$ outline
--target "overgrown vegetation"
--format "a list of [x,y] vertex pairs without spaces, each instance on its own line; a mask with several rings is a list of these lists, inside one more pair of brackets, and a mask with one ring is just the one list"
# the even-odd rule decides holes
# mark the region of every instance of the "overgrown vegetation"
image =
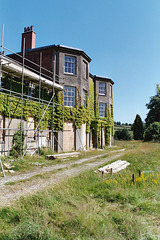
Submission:
[[145,120],[148,127],[151,123],[155,122],[159,122],[160,120],[160,88],[159,84],[157,84],[156,89],[156,94],[154,96],[150,97],[150,102],[147,104],[146,105],[148,110],[149,110],[147,114],[147,116]]
[[[94,89],[93,82],[90,78],[89,83],[89,96],[86,95],[86,108],[83,107],[81,96],[78,87],[76,90],[76,103],[75,108],[66,107],[65,106],[63,110],[63,92],[56,92],[54,99],[54,111],[52,105],[52,103],[47,109],[47,104],[51,97],[51,93],[44,89],[40,93],[42,100],[43,98],[44,103],[39,105],[38,96],[39,98],[39,88],[37,87],[32,88],[28,83],[24,83],[24,98],[22,103],[21,99],[19,94],[19,98],[11,97],[7,95],[0,94],[0,114],[6,117],[15,118],[21,118],[21,106],[22,108],[22,116],[25,121],[30,117],[34,118],[35,128],[43,115],[43,119],[40,124],[40,129],[47,129],[63,130],[64,121],[73,121],[77,128],[81,128],[82,124],[86,124],[86,132],[89,133],[92,126],[94,126],[93,131],[97,130],[96,135],[100,135],[100,127],[106,128],[106,144],[109,144],[110,140],[110,133],[114,134],[113,108],[113,96],[112,99],[112,106],[110,110],[107,106],[106,112],[106,116],[102,118],[99,117],[98,105],[98,101],[96,102],[94,94]],[[6,89],[18,92],[20,94],[22,89],[21,82],[18,78],[12,78],[7,75],[3,80],[3,87]],[[27,95],[30,95],[28,100]],[[111,131],[107,129],[110,127]],[[8,90],[2,90],[5,92]],[[64,118],[62,117],[64,112]]]
[[11,155],[17,158],[18,158],[19,155],[22,154],[21,151],[22,148],[23,150],[24,141],[25,137],[24,136],[24,132],[21,128],[21,123],[19,129],[20,130],[17,130],[13,136],[12,144],[12,148],[10,152],[10,156]]
[[153,140],[156,141],[160,141],[160,122],[154,122],[148,126],[145,131],[144,135],[144,139],[145,141],[149,141]]
[[[22,198],[14,205],[9,207],[1,208],[0,213],[0,239],[15,240],[25,239],[44,240],[92,240],[98,240],[102,239],[113,240],[113,239],[120,240],[128,239],[141,240],[157,240],[160,235],[160,216],[156,213],[160,212],[160,178],[159,176],[160,166],[159,162],[160,156],[159,144],[153,143],[139,143],[133,142],[120,142],[121,146],[129,147],[131,152],[124,156],[123,160],[130,162],[130,166],[125,170],[112,176],[108,175],[102,180],[101,175],[92,171],[83,173],[60,184],[56,187],[47,189],[27,198]],[[136,175],[136,184],[132,185],[130,180],[133,173]],[[143,172],[140,179],[138,174],[139,168]]]
[[145,120],[146,121],[146,125],[147,127],[144,134],[144,139],[145,141],[149,141],[153,140],[156,141],[160,141],[160,88],[159,84],[157,84],[156,89],[156,94],[150,98],[150,102],[147,104],[146,105],[149,110],[149,111]]
[[122,128],[124,129],[118,130],[116,131],[114,137],[116,140],[131,140],[132,138],[127,128]]

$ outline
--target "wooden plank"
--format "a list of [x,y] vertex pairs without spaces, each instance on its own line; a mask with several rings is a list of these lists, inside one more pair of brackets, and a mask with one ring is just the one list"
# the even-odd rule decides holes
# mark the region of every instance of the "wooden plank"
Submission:
[[68,157],[76,157],[80,155],[80,152],[74,152],[72,153],[65,153],[59,154],[47,155],[46,157],[49,159],[65,158]]
[[114,173],[120,171],[124,169],[128,166],[130,165],[130,163],[126,161],[118,160],[114,162],[103,167],[98,169],[99,172],[110,173],[111,173],[111,169],[112,169],[112,173]]

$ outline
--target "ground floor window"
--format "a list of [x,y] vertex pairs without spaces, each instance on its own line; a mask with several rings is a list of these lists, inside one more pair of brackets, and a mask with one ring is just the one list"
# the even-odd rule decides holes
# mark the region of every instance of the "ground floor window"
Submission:
[[75,102],[76,92],[75,87],[67,86],[65,86],[64,89],[65,90],[64,93],[64,105],[66,106],[70,106],[75,107]]
[[99,116],[101,117],[105,117],[106,107],[106,103],[104,103],[100,102],[99,105]]

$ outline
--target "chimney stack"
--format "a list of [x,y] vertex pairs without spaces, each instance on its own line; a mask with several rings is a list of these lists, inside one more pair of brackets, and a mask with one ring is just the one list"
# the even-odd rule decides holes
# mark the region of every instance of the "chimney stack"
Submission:
[[29,26],[24,28],[24,33],[22,33],[22,38],[21,51],[23,51],[24,37],[25,39],[25,50],[30,50],[34,48],[35,48],[35,43],[36,33],[34,31],[34,27],[33,24],[30,28]]

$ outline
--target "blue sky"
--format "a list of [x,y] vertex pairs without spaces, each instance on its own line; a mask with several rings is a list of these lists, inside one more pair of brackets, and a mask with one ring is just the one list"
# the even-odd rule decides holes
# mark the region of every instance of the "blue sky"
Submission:
[[124,123],[133,123],[137,112],[144,121],[147,111],[145,104],[149,102],[151,96],[155,94],[156,85],[160,80],[160,0],[80,0],[48,0],[44,1],[32,0],[23,1],[17,0],[0,0],[1,11],[0,18],[0,31],[2,27],[4,23],[4,46],[14,51],[19,51],[21,47],[21,34],[26,26],[34,25],[34,29],[36,33],[36,47],[54,44],[61,44],[83,49],[92,59],[90,66],[90,72],[94,75],[100,75],[109,77],[115,82],[114,89],[114,113],[115,121],[120,121]]

